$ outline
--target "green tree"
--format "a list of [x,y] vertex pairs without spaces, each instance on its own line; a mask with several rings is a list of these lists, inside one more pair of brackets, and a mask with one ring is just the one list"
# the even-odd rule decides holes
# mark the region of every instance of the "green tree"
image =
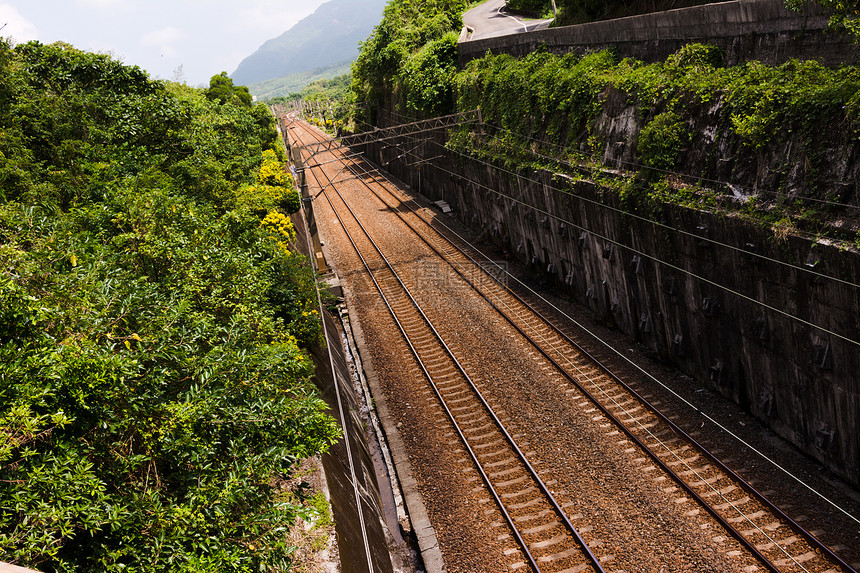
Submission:
[[[860,1],[856,0],[812,0],[821,7],[830,15],[830,26],[837,28],[843,28],[853,35],[856,40],[860,41]],[[809,3],[810,0],[785,0],[785,5],[790,9],[797,11],[804,9]]]
[[0,550],[5,560],[51,572],[246,571],[289,569],[293,550],[285,533],[299,516],[314,514],[316,506],[284,486],[300,460],[324,451],[339,437],[337,427],[312,383],[313,366],[306,349],[320,340],[314,276],[305,259],[292,251],[293,227],[282,210],[294,206],[287,196],[293,191],[276,150],[272,117],[262,106],[226,105],[191,87],[152,81],[139,69],[62,44],[33,43],[0,49],[0,265]]
[[211,101],[216,101],[222,105],[229,102],[246,107],[252,107],[252,97],[247,87],[234,85],[232,79],[227,75],[226,71],[222,71],[221,73],[213,76],[210,80],[210,86],[206,91],[206,97]]
[[[456,50],[450,49],[455,43],[449,35],[459,33],[462,26],[462,14],[469,4],[466,0],[393,0],[384,8],[383,19],[366,42],[362,43],[359,55],[353,66],[351,90],[356,101],[368,103],[371,108],[393,94],[396,99],[393,103],[413,113],[432,115],[443,109],[450,109],[450,95],[453,82],[453,72],[456,68]],[[438,95],[441,103],[434,99]]]
[[506,0],[506,6],[511,10],[535,16],[552,15],[552,0]]

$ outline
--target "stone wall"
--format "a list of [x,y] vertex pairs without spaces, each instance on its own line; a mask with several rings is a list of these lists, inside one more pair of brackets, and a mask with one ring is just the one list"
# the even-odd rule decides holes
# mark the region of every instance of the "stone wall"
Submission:
[[[688,104],[682,113],[690,138],[671,170],[682,176],[702,180],[704,185],[744,200],[754,196],[760,204],[789,204],[795,200],[802,200],[806,210],[836,214],[835,204],[847,206],[839,211],[845,216],[839,229],[830,229],[850,238],[859,230],[856,215],[860,206],[860,137],[843,119],[833,119],[824,113],[791,123],[775,122],[767,143],[755,148],[736,134],[732,125],[732,107],[726,104],[726,94],[716,93],[708,103]],[[601,163],[624,170],[638,168],[641,162],[637,149],[640,132],[665,108],[653,105],[646,113],[623,91],[608,89],[602,94],[601,111],[588,132],[602,145]],[[833,209],[824,203],[833,203]]]
[[581,54],[610,48],[616,50],[620,57],[630,57],[649,62],[661,61],[687,43],[697,42],[714,44],[723,49],[728,66],[755,59],[769,65],[781,64],[791,58],[817,60],[826,65],[857,64],[860,60],[860,51],[849,35],[826,30],[828,19],[810,8],[803,12],[788,11],[781,0],[737,0],[605,21],[563,27],[460,43],[458,50],[461,65],[473,59],[482,57],[489,51],[495,54],[505,53],[521,57],[542,46],[552,53],[576,52]]
[[650,348],[656,355],[748,409],[769,427],[854,485],[860,484],[860,362],[860,288],[860,253],[797,237],[777,238],[773,231],[738,218],[677,206],[663,206],[657,216],[662,225],[628,214],[639,212],[654,216],[653,209],[628,196],[624,205],[618,194],[588,181],[575,181],[546,172],[511,174],[480,161],[453,154],[441,156],[438,144],[393,143],[429,159],[423,165],[414,157],[392,160],[392,141],[386,146],[369,146],[365,151],[370,158],[433,200],[443,199],[452,205],[458,217],[551,281],[597,315]]

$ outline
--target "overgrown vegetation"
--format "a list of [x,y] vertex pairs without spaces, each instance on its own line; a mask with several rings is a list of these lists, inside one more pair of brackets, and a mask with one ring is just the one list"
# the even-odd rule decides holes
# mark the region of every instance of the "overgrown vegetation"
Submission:
[[455,105],[453,85],[456,72],[456,40],[462,26],[462,14],[469,4],[468,0],[391,0],[385,8],[382,21],[374,30],[373,34],[362,44],[361,51],[352,69],[352,89],[356,101],[368,104],[369,122],[374,123],[373,112],[382,101],[410,115],[439,115],[453,112]]
[[[620,98],[638,109],[634,164],[624,166],[626,170],[647,169],[653,175],[682,171],[696,177],[709,177],[706,164],[683,165],[684,152],[698,135],[693,129],[701,114],[717,103],[723,127],[719,137],[733,138],[741,152],[751,155],[766,154],[793,141],[811,151],[830,144],[823,126],[838,126],[837,135],[850,147],[860,134],[860,74],[856,68],[829,69],[812,61],[791,61],[775,68],[755,62],[724,68],[718,49],[692,43],[662,63],[646,64],[632,60],[617,61],[609,51],[580,57],[570,54],[561,57],[537,51],[520,60],[507,56],[490,56],[471,62],[457,77],[458,107],[465,110],[480,107],[493,139],[493,153],[507,161],[519,155],[538,153],[567,161],[587,163],[604,155],[606,132],[596,130],[596,122],[609,98]],[[805,195],[825,195],[832,175],[815,164],[827,158],[809,153],[803,183]],[[807,203],[782,203],[775,214],[814,221]],[[675,183],[666,189],[681,189]]]
[[552,17],[553,13],[552,4],[552,0],[506,0],[506,6],[509,11],[533,17]]
[[287,109],[294,101],[303,100],[302,108],[304,112],[305,120],[319,127],[333,135],[337,135],[348,127],[352,127],[355,107],[353,94],[350,90],[351,76],[348,74],[328,80],[320,80],[306,86],[298,93],[293,93],[286,97],[277,97],[269,101],[270,105],[277,106]]
[[[509,56],[489,56],[472,62],[456,78],[460,109],[481,107],[485,120],[516,132],[525,139],[537,137],[579,149],[592,133],[592,122],[600,112],[607,89],[622,91],[646,116],[656,110],[669,110],[679,118],[696,110],[696,106],[722,98],[728,104],[734,132],[752,147],[759,145],[765,135],[771,139],[777,131],[810,129],[810,123],[816,121],[836,121],[855,131],[860,127],[860,76],[855,68],[828,69],[812,61],[791,61],[775,68],[755,62],[728,68],[719,65],[719,56],[708,46],[690,44],[663,63],[646,64],[627,59],[618,62],[609,51],[581,57],[570,54],[558,56],[537,51],[519,60]],[[677,119],[668,123],[665,118],[658,123],[668,128],[677,124]]]
[[[709,205],[702,192],[685,189],[684,178],[698,189],[697,179],[729,180],[722,191],[731,195],[735,169],[748,169],[756,179],[748,187],[757,189],[760,177],[770,195],[757,199],[756,209],[742,208],[762,220],[788,220],[819,233],[826,219],[837,224],[826,231],[854,237],[854,224],[844,226],[838,216],[856,220],[856,214],[840,211],[839,204],[852,203],[851,168],[834,175],[832,156],[856,144],[860,129],[860,73],[856,67],[827,68],[813,61],[793,61],[770,67],[755,61],[727,68],[719,48],[691,43],[663,62],[648,64],[632,59],[619,60],[612,52],[558,56],[539,50],[523,58],[486,55],[458,71],[454,64],[454,38],[464,6],[457,2],[391,0],[384,19],[364,46],[353,70],[352,90],[357,100],[369,104],[365,120],[375,126],[376,109],[383,109],[397,121],[481,108],[487,137],[473,139],[468,132],[454,133],[451,147],[497,159],[510,167],[575,165],[596,166],[609,145],[606,121],[628,123],[626,139],[611,144],[626,148],[624,169],[644,176],[663,200],[688,203],[692,195]],[[797,195],[825,204],[816,209]],[[797,153],[801,163],[793,165],[789,153]],[[611,10],[614,5],[603,3],[594,10]],[[577,10],[587,10],[589,3],[576,2]],[[625,4],[636,13],[652,11]],[[635,117],[612,116],[634,110]],[[564,0],[558,7],[571,9],[574,5]],[[603,16],[588,13],[589,21]]]
[[[813,0],[813,3],[821,7],[830,19],[829,23],[832,29],[844,29],[853,36],[856,40],[860,40],[860,1],[856,0]],[[785,0],[785,5],[790,9],[799,11],[807,7],[811,0]]]
[[294,231],[286,214],[298,208],[298,197],[282,167],[283,154],[269,111],[236,97],[210,97],[226,83],[216,77],[209,91],[152,81],[139,69],[62,44],[0,44],[0,552],[5,560],[50,572],[151,571],[268,571],[289,569],[293,550],[287,532],[298,516],[318,513],[317,502],[280,494],[298,461],[323,451],[337,438],[337,428],[311,383],[312,364],[304,348],[320,338],[312,271],[290,247]]

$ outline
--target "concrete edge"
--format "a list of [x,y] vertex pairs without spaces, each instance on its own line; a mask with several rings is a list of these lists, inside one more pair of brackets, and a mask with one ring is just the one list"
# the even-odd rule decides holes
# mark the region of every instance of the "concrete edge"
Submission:
[[[381,422],[398,478],[408,514],[408,518],[418,543],[425,569],[429,573],[446,573],[445,565],[437,539],[413,475],[404,443],[399,431],[390,421],[390,411],[365,341],[364,334],[359,322],[348,305],[345,305],[347,310],[353,335],[361,360],[362,368],[370,388],[378,415]],[[352,297],[349,286],[342,284],[346,300]],[[368,404],[367,408],[373,408],[373,404]]]
[[[365,438],[372,461],[377,488],[382,506],[379,518],[389,551],[393,573],[415,573],[420,570],[417,565],[417,552],[411,543],[407,543],[402,534],[408,530],[410,537],[412,529],[389,446],[377,412],[373,404],[373,399],[362,364],[362,360],[353,333],[346,302],[340,302],[338,306],[338,322],[342,343],[361,412],[361,418],[369,423],[371,427],[365,430]],[[389,495],[393,498],[391,502],[387,501]],[[394,510],[392,515],[388,505]],[[341,301],[344,301],[341,289]]]
[[0,573],[40,573],[33,569],[26,568],[8,563],[0,561]]
[[[386,522],[390,529],[394,527],[411,531],[400,485],[382,424],[375,407],[373,397],[364,371],[362,359],[352,329],[352,323],[347,306],[344,302],[338,305],[340,324],[350,367],[360,404],[371,426],[373,440],[368,439],[371,455],[374,459],[377,481],[384,479],[387,483],[387,490],[391,492],[395,514],[395,519],[394,523],[389,523],[386,515]],[[381,464],[384,468],[384,476],[376,466],[377,462],[375,456],[379,456]],[[374,443],[379,452],[374,452]],[[385,496],[380,492],[384,502]]]
[[470,36],[474,33],[474,29],[469,26],[465,25],[461,28],[461,32],[458,38],[458,43],[461,43],[469,41]]

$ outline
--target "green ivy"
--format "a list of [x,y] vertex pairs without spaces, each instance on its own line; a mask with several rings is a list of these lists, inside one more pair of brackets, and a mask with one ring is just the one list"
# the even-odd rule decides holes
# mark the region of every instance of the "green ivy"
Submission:
[[637,144],[637,151],[639,160],[645,166],[660,170],[670,170],[676,167],[676,162],[681,151],[690,141],[689,128],[679,115],[674,112],[668,111],[657,115],[640,131]]
[[385,6],[382,20],[367,40],[362,43],[359,55],[352,67],[352,93],[355,101],[368,104],[371,109],[392,96],[402,112],[415,111],[430,114],[450,108],[453,95],[451,90],[456,63],[456,36],[462,28],[462,14],[470,3],[466,0],[393,0]]

